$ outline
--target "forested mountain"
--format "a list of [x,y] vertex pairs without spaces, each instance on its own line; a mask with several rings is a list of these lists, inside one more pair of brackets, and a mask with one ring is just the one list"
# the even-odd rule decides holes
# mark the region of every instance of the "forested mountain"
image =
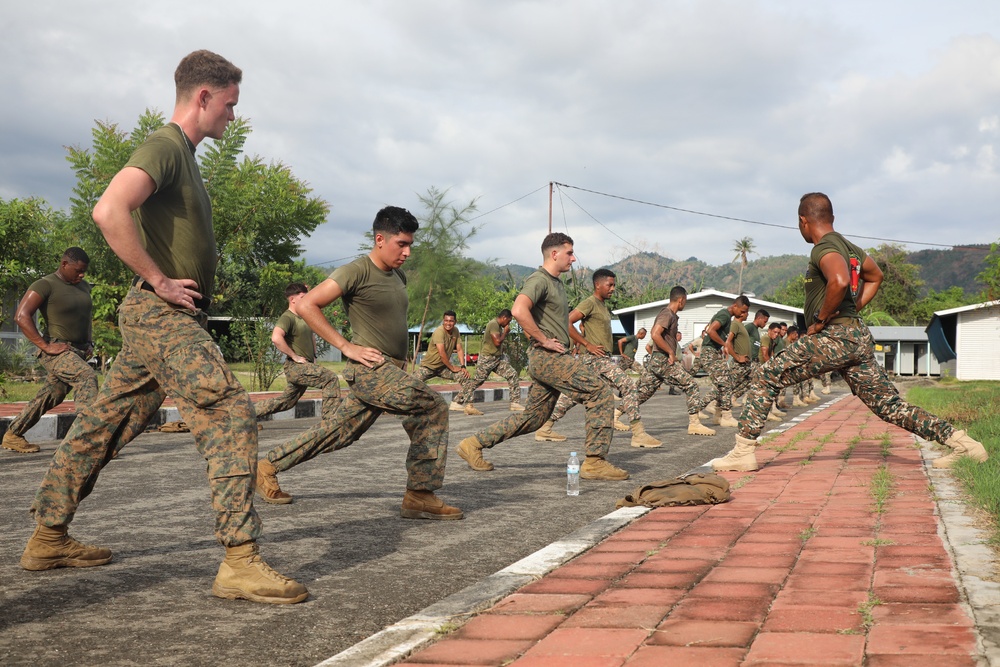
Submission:
[[[675,260],[650,252],[636,253],[608,267],[619,275],[619,283],[637,294],[653,288],[667,288],[679,284],[694,292],[709,288],[736,293],[739,280],[739,265],[734,263],[714,267],[693,257],[683,260]],[[973,295],[981,291],[983,286],[975,279],[985,268],[985,259],[989,251],[989,245],[975,245],[946,250],[923,250],[906,254],[906,261],[920,267],[919,276],[924,282],[920,296],[926,295],[930,289],[940,292],[956,286],[962,288],[966,294]],[[761,296],[772,294],[792,279],[804,273],[809,258],[805,255],[782,255],[759,258],[749,262],[743,275],[744,291]],[[518,283],[536,268],[512,264],[498,267],[505,278],[508,272]],[[587,267],[590,271],[600,267]]]

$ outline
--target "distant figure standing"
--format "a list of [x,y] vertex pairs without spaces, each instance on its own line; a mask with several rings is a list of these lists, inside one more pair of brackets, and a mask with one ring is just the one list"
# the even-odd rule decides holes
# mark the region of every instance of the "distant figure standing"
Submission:
[[[428,347],[419,366],[414,373],[416,378],[424,382],[436,376],[458,382],[463,390],[471,384],[470,376],[466,367],[465,354],[461,344],[461,338],[456,326],[458,317],[454,311],[448,310],[443,315],[442,324],[432,333]],[[477,409],[469,402],[463,405],[455,399],[450,406],[450,410],[462,412],[468,415],[482,415],[483,413]],[[451,357],[457,353],[459,360],[458,365],[452,365]]]
[[[45,413],[61,403],[72,388],[77,412],[91,403],[98,390],[96,373],[86,362],[93,353],[91,285],[82,279],[89,266],[89,257],[82,248],[72,247],[63,252],[58,270],[32,283],[18,304],[14,320],[26,338],[38,348],[37,357],[47,373],[45,383],[17,417],[10,423],[2,440],[2,447],[15,452],[30,453],[39,451],[39,447],[27,441],[23,435],[34,426]],[[40,334],[35,324],[35,312],[40,312],[46,323],[46,334]]]
[[478,359],[476,363],[476,373],[474,379],[466,385],[456,403],[462,406],[471,404],[474,391],[485,382],[491,373],[496,373],[508,381],[509,388],[510,412],[522,412],[524,408],[520,401],[520,386],[518,373],[503,356],[503,346],[509,334],[512,315],[510,309],[503,309],[486,326]]
[[626,336],[618,340],[619,364],[624,371],[633,371],[640,370],[635,368],[635,358],[638,348],[638,341],[645,339],[647,332],[646,328],[641,328],[633,335]]

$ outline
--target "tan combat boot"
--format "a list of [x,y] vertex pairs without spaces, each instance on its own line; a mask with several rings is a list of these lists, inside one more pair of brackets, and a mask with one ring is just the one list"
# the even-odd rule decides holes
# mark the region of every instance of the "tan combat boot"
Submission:
[[464,414],[471,416],[480,416],[484,414],[483,412],[474,407],[471,403],[464,404]]
[[735,447],[723,457],[711,460],[709,463],[715,471],[753,471],[758,469],[755,454],[756,441],[737,435]]
[[464,412],[465,408],[463,404],[458,403],[457,401],[453,400],[449,406],[449,411]]
[[935,468],[943,469],[951,467],[961,456],[968,456],[979,463],[988,460],[989,456],[982,444],[967,435],[965,430],[956,430],[944,444],[954,450],[949,454],[935,459],[932,464]]
[[613,426],[614,430],[619,431],[625,432],[630,430],[629,426],[620,421],[620,418],[622,414],[622,411],[616,408],[614,414],[614,419]]
[[699,418],[707,420],[714,419],[714,416],[717,405],[716,401],[712,400],[703,407],[699,414]]
[[509,411],[514,412],[520,412],[525,410],[524,406],[518,402],[515,401],[510,403]]
[[550,420],[545,422],[541,428],[535,432],[534,437],[536,441],[544,441],[561,442],[566,440],[566,436],[553,431],[554,422]]
[[303,585],[275,571],[262,560],[256,542],[250,542],[237,546],[226,546],[226,557],[221,564],[212,588],[213,595],[226,599],[244,599],[259,603],[280,604],[299,603],[308,597],[308,592]]
[[281,490],[276,476],[277,472],[275,467],[268,459],[264,458],[259,460],[257,465],[256,484],[256,491],[261,498],[266,502],[272,504],[289,504],[293,502],[293,496]]
[[401,518],[439,520],[458,520],[464,517],[463,512],[458,508],[447,505],[431,491],[423,490],[414,490],[406,489],[400,512]]
[[828,395],[831,393],[831,389],[829,386],[826,386],[822,387],[821,392],[823,394]]
[[713,436],[717,433],[715,430],[703,425],[699,418],[698,413],[689,415],[688,435],[694,435]]
[[786,399],[784,395],[782,395],[778,400],[776,404],[778,408],[784,409],[788,409],[788,404]]
[[104,565],[112,560],[112,554],[109,549],[85,545],[68,536],[68,527],[64,525],[51,527],[38,524],[28,541],[19,563],[23,569],[34,571],[46,570],[62,567],[88,567]]
[[2,438],[2,447],[11,451],[22,453],[34,453],[40,451],[40,447],[29,442],[23,437],[7,431]]
[[494,465],[483,458],[482,453],[483,446],[475,436],[469,436],[462,440],[458,447],[457,452],[460,457],[467,462],[472,469],[478,471],[490,471],[494,469]]
[[629,479],[629,473],[615,466],[602,457],[598,456],[586,456],[580,470],[580,475],[581,479],[596,480],[620,481]]
[[772,409],[768,414],[765,421],[778,422],[782,422],[782,418],[776,413]]
[[797,395],[793,397],[792,403],[792,407],[806,407],[808,404],[802,401]]
[[647,433],[641,421],[636,421],[631,424],[632,439],[630,443],[632,447],[643,448],[654,448],[662,446],[662,442]]
[[786,417],[788,414],[778,409],[777,403],[772,403],[771,412],[782,419]]
[[739,423],[733,416],[731,410],[720,411],[716,409],[716,418],[715,423],[723,427],[733,428],[738,427]]
[[820,402],[822,399],[816,394],[814,390],[812,390],[806,398],[811,399],[811,402],[814,403]]

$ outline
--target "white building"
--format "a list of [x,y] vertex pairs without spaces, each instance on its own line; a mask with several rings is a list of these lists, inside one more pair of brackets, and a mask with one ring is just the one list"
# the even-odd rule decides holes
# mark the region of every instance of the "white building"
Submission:
[[876,343],[876,357],[890,375],[913,376],[937,376],[941,374],[941,365],[938,359],[929,349],[928,336],[924,327],[916,326],[871,326],[869,328]]
[[[739,295],[710,289],[689,294],[685,309],[679,313],[678,331],[682,334],[681,345],[685,345],[696,336],[700,336],[703,330],[719,310],[730,306]],[[641,328],[651,331],[654,320],[661,309],[669,303],[668,299],[612,311],[620,320],[625,331],[634,333]],[[756,311],[762,308],[770,313],[770,322],[785,322],[791,325],[802,326],[804,322],[803,309],[763,300],[747,295],[751,305],[747,321],[751,322]],[[644,361],[646,357],[645,342],[649,341],[649,336],[641,345],[636,355],[636,361]]]
[[999,300],[935,312],[931,322],[926,329],[931,348],[941,363],[941,374],[951,375],[960,380],[1000,380],[1000,304]]

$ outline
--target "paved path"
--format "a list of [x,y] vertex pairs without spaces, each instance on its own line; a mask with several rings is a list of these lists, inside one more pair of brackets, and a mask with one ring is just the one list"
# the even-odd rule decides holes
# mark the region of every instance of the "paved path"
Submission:
[[768,441],[757,453],[763,467],[755,473],[724,473],[734,487],[733,501],[713,507],[657,508],[581,555],[507,597],[401,663],[411,665],[503,665],[559,667],[785,665],[949,666],[986,664],[974,623],[954,573],[952,558],[940,533],[937,507],[920,448],[909,433],[880,421],[855,398],[848,396]]

